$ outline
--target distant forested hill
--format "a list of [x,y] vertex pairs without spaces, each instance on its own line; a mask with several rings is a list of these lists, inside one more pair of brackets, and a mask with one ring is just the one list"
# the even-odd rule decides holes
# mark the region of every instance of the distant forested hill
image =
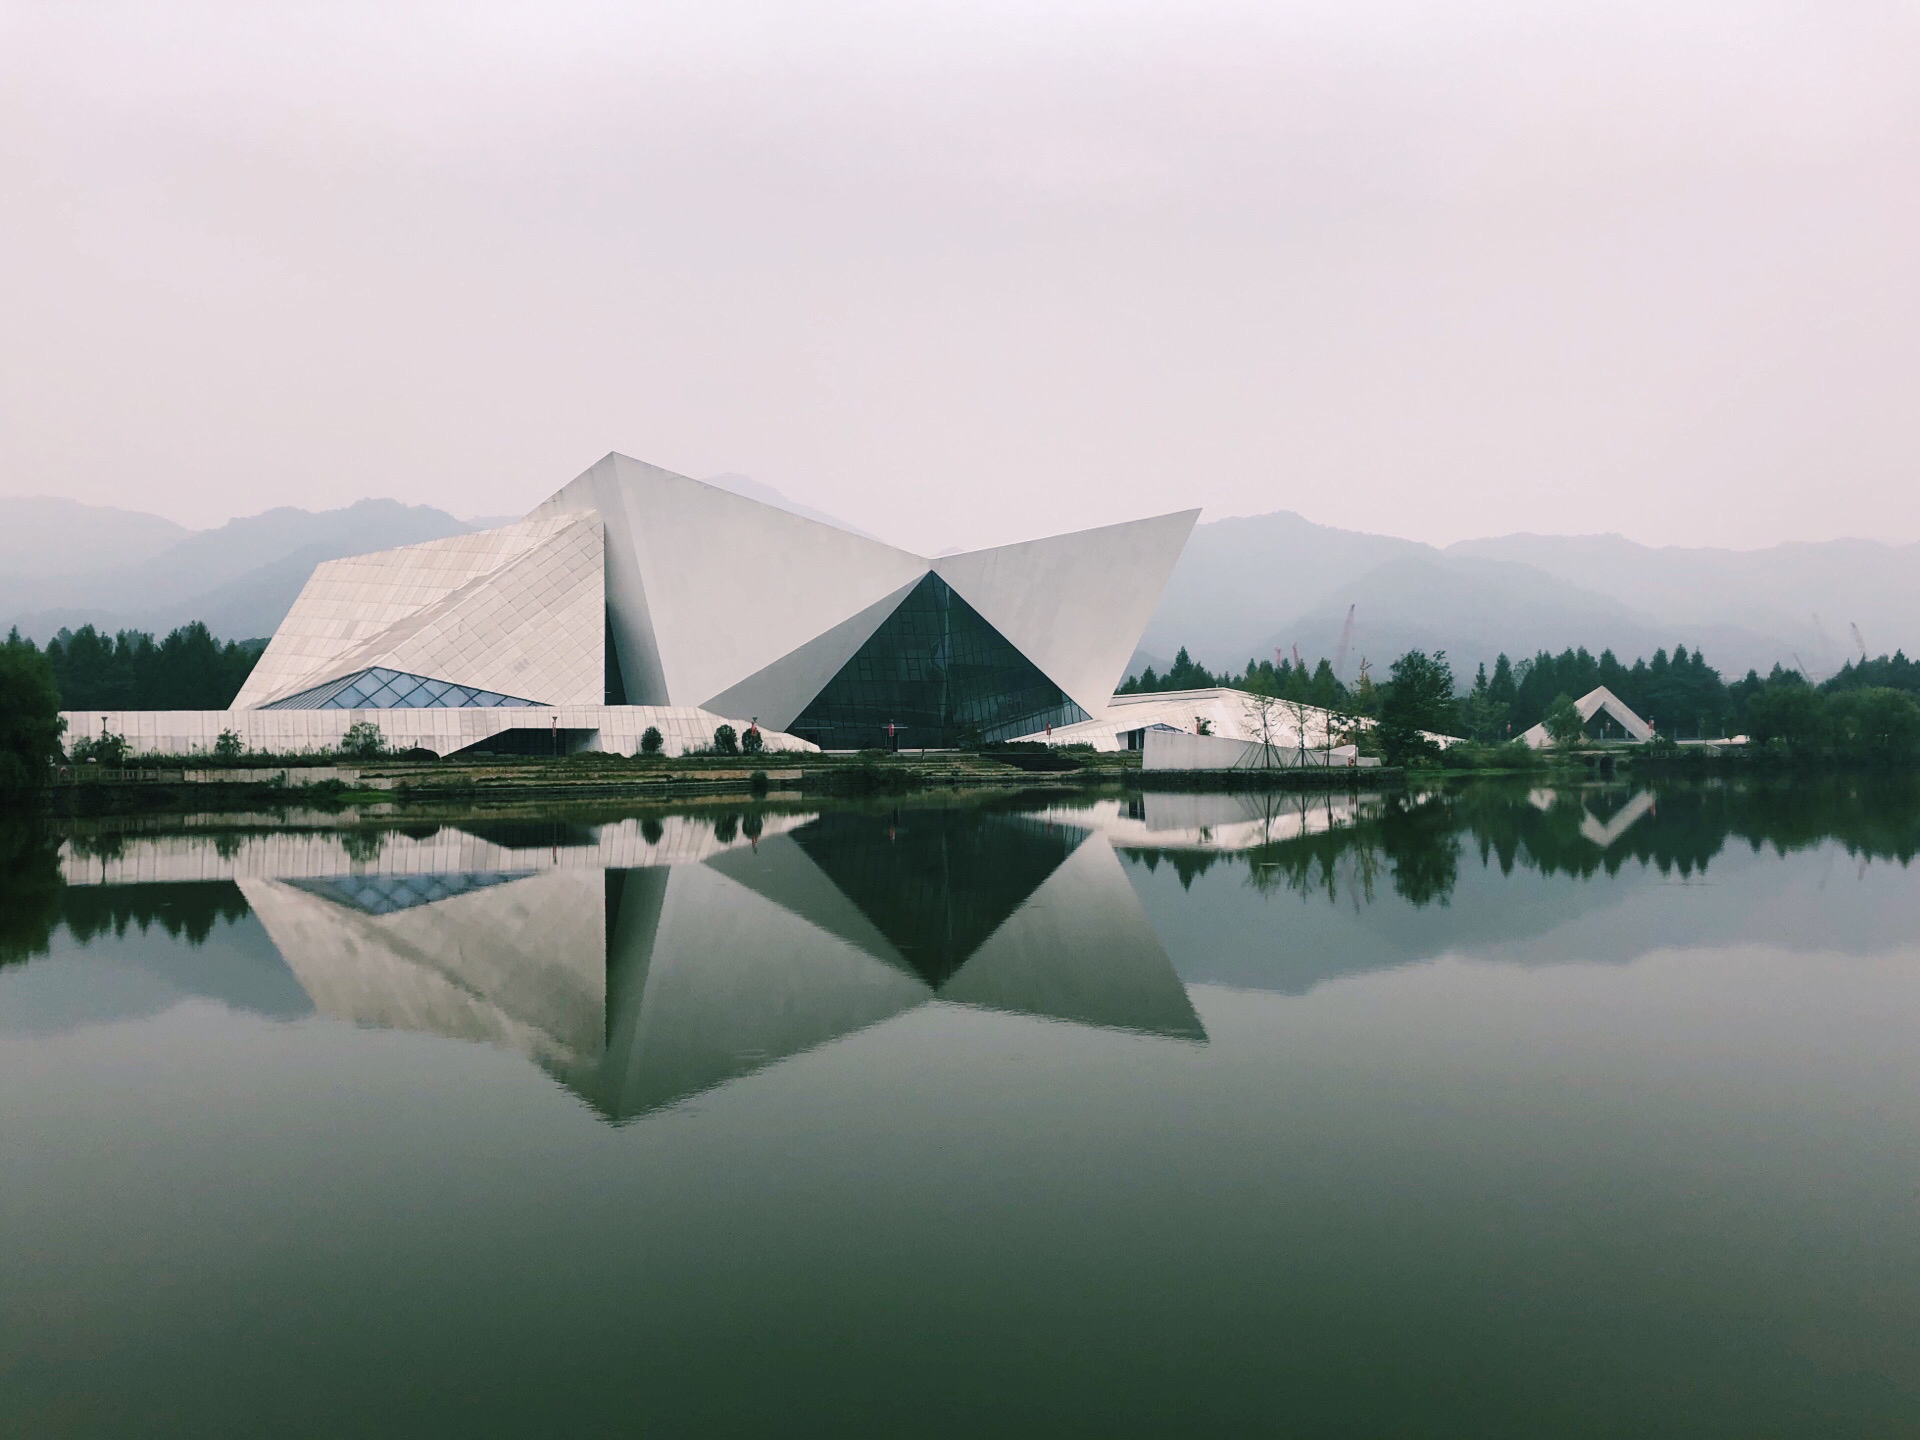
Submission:
[[1849,540],[1785,545],[1749,552],[1641,546],[1617,536],[1545,537],[1519,535],[1466,542],[1445,548],[1320,526],[1290,512],[1210,521],[1197,527],[1143,636],[1133,671],[1150,662],[1162,667],[1184,645],[1196,661],[1218,672],[1299,648],[1307,662],[1337,655],[1351,609],[1354,620],[1342,678],[1352,678],[1363,656],[1377,669],[1408,649],[1446,650],[1459,677],[1505,653],[1514,658],[1577,647],[1639,657],[1684,644],[1729,677],[1782,665],[1822,679],[1861,653],[1920,652],[1920,546]]
[[285,507],[234,520],[214,530],[190,532],[157,518],[128,512],[33,499],[0,501],[0,533],[12,537],[17,524],[38,534],[54,528],[62,534],[42,564],[0,568],[0,631],[16,625],[25,636],[43,644],[59,631],[91,624],[108,635],[124,628],[164,635],[191,621],[201,621],[222,640],[270,637],[317,563],[329,559],[464,533],[473,527],[438,509],[370,498],[339,510],[315,512]]

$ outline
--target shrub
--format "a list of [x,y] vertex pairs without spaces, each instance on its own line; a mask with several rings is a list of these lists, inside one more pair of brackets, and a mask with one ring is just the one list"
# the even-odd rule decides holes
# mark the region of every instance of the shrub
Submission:
[[648,756],[656,755],[662,750],[663,738],[658,728],[653,726],[649,726],[643,731],[640,741],[640,754]]
[[69,750],[75,762],[99,764],[103,768],[115,769],[124,767],[128,754],[128,746],[124,736],[104,731],[99,735],[83,737],[75,741]]
[[213,753],[216,758],[223,760],[236,760],[243,754],[243,744],[238,734],[230,728],[221,732],[213,747]]
[[767,794],[770,787],[769,778],[765,770],[754,770],[750,776],[749,785],[751,793],[757,796],[763,796]]
[[383,732],[376,722],[369,720],[359,720],[350,725],[340,744],[340,753],[348,757],[366,760],[376,759],[386,752],[387,744]]
[[737,733],[730,724],[722,723],[714,731],[713,749],[716,754],[732,756],[739,753],[739,739]]
[[741,748],[745,754],[760,754],[763,749],[763,736],[757,725],[751,725],[741,737]]

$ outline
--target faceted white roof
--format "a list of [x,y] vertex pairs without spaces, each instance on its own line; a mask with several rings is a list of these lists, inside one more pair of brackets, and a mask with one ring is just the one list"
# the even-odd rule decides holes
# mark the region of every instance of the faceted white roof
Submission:
[[935,572],[1083,709],[1098,715],[1108,702],[1198,514],[1196,510],[932,560],[617,454],[610,454],[532,512],[533,518],[593,508],[606,523],[608,609],[629,703],[692,704],[786,728],[926,574]]
[[606,696],[606,649],[612,645],[628,705],[697,706],[785,730],[926,575],[934,573],[1090,715],[1102,714],[1199,512],[1190,511],[932,560],[620,455],[609,454],[513,526],[326,563],[316,569],[233,705],[256,708],[377,665],[548,705],[600,704]]

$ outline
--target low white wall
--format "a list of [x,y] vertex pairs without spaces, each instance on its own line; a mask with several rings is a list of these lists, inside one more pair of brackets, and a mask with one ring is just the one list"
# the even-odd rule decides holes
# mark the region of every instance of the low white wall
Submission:
[[[693,707],[596,706],[357,710],[94,711],[62,712],[68,724],[65,743],[106,730],[125,737],[131,755],[210,756],[222,732],[232,730],[246,752],[280,755],[335,755],[350,725],[363,719],[377,724],[391,749],[426,748],[445,756],[512,728],[592,732],[586,750],[632,755],[649,725],[661,731],[664,754],[672,756],[710,745],[717,726],[726,722],[742,733],[748,724]],[[814,744],[787,733],[762,729],[767,751],[816,751]]]
[[[1301,751],[1296,747],[1265,747],[1255,742],[1224,737],[1149,730],[1145,737],[1141,767],[1150,771],[1195,770],[1229,770],[1275,768],[1322,767],[1328,762],[1325,752],[1318,750]],[[1336,754],[1335,765],[1345,764],[1347,754]]]

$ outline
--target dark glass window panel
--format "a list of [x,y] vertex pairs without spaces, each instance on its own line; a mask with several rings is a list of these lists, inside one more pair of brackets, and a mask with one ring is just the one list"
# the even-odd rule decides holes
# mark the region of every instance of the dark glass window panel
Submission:
[[829,750],[884,747],[889,721],[898,726],[900,746],[912,748],[941,747],[1007,738],[1088,718],[1085,712],[937,575],[928,574],[788,728]]

